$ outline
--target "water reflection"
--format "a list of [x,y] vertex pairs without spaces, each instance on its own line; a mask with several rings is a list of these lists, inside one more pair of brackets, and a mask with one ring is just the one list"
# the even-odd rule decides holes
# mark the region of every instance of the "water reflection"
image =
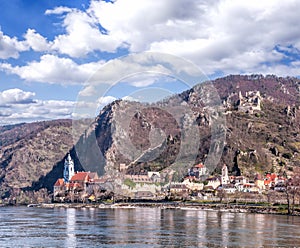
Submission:
[[71,248],[76,247],[77,242],[76,241],[76,209],[72,208],[70,208],[66,210],[66,243],[65,247],[69,247]]
[[125,209],[63,209],[39,209],[17,208],[2,208],[0,214],[0,247],[144,247],[243,247],[300,247],[300,217],[222,212],[216,211],[147,208]]

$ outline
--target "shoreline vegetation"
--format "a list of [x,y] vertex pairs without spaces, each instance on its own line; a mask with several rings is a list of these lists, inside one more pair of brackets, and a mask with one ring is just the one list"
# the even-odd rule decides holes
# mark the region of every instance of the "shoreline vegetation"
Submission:
[[50,203],[30,204],[26,207],[49,208],[89,208],[112,209],[116,209],[120,208],[124,209],[129,208],[147,208],[170,209],[193,210],[211,210],[224,212],[241,213],[275,214],[280,215],[300,216],[300,206],[295,206],[292,213],[288,215],[288,208],[287,204],[279,204],[257,203],[231,202],[226,203],[214,202],[174,202],[168,201],[164,202],[146,201],[139,202],[125,202],[113,203],[109,202],[103,203]]

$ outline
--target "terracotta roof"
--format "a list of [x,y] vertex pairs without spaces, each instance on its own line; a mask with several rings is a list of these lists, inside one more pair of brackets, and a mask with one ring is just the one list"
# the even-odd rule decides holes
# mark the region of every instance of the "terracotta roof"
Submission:
[[201,163],[198,164],[193,167],[198,168],[204,168],[205,166]]
[[70,189],[74,189],[79,188],[82,186],[78,183],[67,183],[66,186],[66,188]]
[[64,179],[63,178],[59,178],[59,180],[58,178],[54,185],[55,186],[57,187],[65,185],[64,184]]
[[73,176],[72,177],[70,181],[72,182],[75,181],[87,181],[85,180],[89,181],[90,177],[89,176],[89,172],[78,172]]

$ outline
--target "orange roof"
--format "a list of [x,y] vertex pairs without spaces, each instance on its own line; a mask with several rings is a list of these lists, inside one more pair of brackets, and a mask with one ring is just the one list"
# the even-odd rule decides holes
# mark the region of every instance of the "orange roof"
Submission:
[[60,187],[58,186],[63,186],[64,184],[64,179],[63,178],[59,178],[59,180],[58,178],[54,185],[55,186]]
[[264,181],[264,185],[268,185],[271,184],[271,180],[269,179],[265,179]]
[[90,179],[89,174],[89,172],[78,172],[73,176],[72,177],[70,181],[88,181]]
[[277,178],[277,175],[273,173],[274,174],[267,174],[266,177],[267,178],[273,181]]
[[201,163],[198,164],[193,167],[198,168],[204,168],[204,165]]
[[76,189],[81,187],[82,186],[78,183],[67,183],[66,186],[67,189],[71,190],[72,189]]

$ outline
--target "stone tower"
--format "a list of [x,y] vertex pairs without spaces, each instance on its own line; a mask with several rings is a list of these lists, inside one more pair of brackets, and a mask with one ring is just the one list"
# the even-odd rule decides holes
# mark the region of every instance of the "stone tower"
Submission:
[[64,178],[64,182],[69,182],[73,175],[75,174],[74,169],[74,163],[69,153],[66,159],[65,158],[64,168],[64,172],[63,176]]

